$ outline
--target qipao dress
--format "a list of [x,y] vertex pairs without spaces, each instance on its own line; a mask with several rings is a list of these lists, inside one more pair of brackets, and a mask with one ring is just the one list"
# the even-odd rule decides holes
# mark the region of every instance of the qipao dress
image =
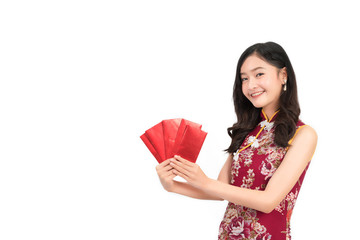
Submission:
[[[270,119],[266,115],[262,108],[260,123],[247,135],[239,149],[233,156],[233,160],[231,168],[231,184],[238,187],[259,190],[265,190],[267,184],[281,163],[288,149],[276,145],[274,141],[274,121],[277,115],[280,110],[276,111]],[[236,240],[234,239],[254,240],[258,239],[265,240],[286,240],[291,239],[290,232],[290,218],[303,181],[304,177],[309,166],[308,164],[293,188],[272,212],[266,213],[229,202],[225,212],[224,217],[220,225],[218,239],[225,240]],[[295,136],[299,129],[306,125],[300,119],[297,124]],[[288,142],[291,143],[294,137]]]

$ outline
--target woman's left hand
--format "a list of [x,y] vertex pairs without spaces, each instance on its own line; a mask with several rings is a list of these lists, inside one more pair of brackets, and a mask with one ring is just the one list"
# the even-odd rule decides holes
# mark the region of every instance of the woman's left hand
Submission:
[[183,178],[190,184],[195,187],[200,189],[204,187],[207,183],[209,179],[204,173],[198,165],[187,160],[179,156],[174,156],[174,158],[170,159],[170,165],[174,168],[173,173]]

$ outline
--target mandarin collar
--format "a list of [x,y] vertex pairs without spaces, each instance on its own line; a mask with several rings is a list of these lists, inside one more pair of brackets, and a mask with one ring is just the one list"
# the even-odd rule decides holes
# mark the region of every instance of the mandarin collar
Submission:
[[268,122],[273,122],[278,114],[278,113],[280,110],[280,109],[278,110],[269,118],[264,111],[262,107],[262,109],[260,115],[262,120],[260,121],[266,120]]

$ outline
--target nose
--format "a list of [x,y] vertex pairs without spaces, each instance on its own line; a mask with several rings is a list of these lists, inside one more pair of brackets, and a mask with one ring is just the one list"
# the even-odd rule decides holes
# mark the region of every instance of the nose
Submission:
[[256,79],[249,77],[248,82],[248,89],[253,89],[257,86]]

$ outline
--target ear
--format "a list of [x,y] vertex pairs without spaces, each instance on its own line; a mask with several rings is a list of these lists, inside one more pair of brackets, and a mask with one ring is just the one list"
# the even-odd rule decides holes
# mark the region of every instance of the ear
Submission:
[[287,81],[287,71],[286,67],[283,67],[280,71],[279,76],[282,82],[282,84],[285,84],[285,81]]

